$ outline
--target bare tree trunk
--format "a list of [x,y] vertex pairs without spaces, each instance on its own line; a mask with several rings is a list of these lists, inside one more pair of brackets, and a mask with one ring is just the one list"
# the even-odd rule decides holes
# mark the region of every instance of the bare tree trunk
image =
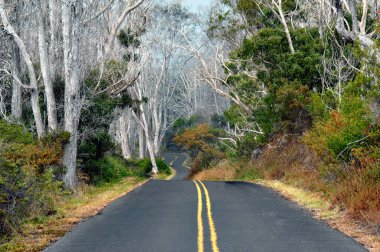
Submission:
[[159,128],[155,130],[154,135],[153,145],[154,149],[153,147],[154,152],[153,150],[155,156],[158,156],[160,152],[160,143],[159,139],[160,141],[159,135],[160,137],[159,131],[160,133],[160,129]]
[[144,130],[142,126],[137,122],[138,124],[138,128],[139,144],[139,157],[140,159],[144,158],[145,155],[144,154],[145,149],[144,146]]
[[[12,88],[12,93],[11,112],[14,119],[19,120],[22,118],[22,89],[18,82],[14,80],[13,79]],[[14,68],[14,71],[17,72],[17,67],[15,64]],[[14,63],[17,64],[16,62]]]
[[[14,79],[13,78],[12,85],[12,94],[11,111],[12,115],[16,120],[20,120],[22,117],[22,89],[19,83]],[[13,58],[13,72],[16,76],[20,76],[21,70],[21,58],[20,51],[18,47],[16,42],[12,42]],[[15,4],[14,13],[14,20],[20,20],[20,12],[19,7],[20,9],[22,5],[22,1],[18,0],[16,6]],[[18,21],[15,25],[15,32],[19,34],[20,28],[20,24]]]
[[70,141],[64,148],[63,163],[67,169],[63,179],[66,186],[72,189],[75,189],[76,181],[76,166],[78,130],[78,121],[80,114],[80,103],[79,90],[80,86],[79,77],[78,50],[78,41],[77,37],[79,32],[78,27],[78,13],[75,12],[79,10],[78,1],[72,0],[62,4],[62,26],[63,40],[64,58],[65,80],[65,92],[64,97],[65,101],[64,108],[64,130],[71,133]]
[[[18,82],[14,79],[13,78],[12,87],[12,94],[11,111],[12,115],[16,120],[20,120],[22,117],[22,88]],[[19,49],[16,43],[13,43],[13,72],[18,76],[20,76],[21,68],[21,58]]]
[[142,104],[140,104],[140,108],[141,116],[140,115],[141,120],[140,122],[144,128],[146,143],[149,155],[151,160],[152,166],[152,172],[153,174],[157,174],[158,172],[158,170],[154,153],[154,149],[153,146],[149,133],[148,124],[146,119],[145,112],[144,108]]
[[363,11],[361,21],[359,25],[360,30],[360,34],[362,35],[366,35],[366,27],[368,12],[368,0],[363,0]]
[[[152,124],[153,132],[153,149],[154,155],[158,156],[160,149],[160,144],[159,140],[161,128],[162,112],[160,111],[159,113],[157,106],[157,104],[153,104],[153,126]],[[157,100],[155,100],[155,103],[157,103]]]
[[282,9],[282,2],[283,1],[279,0],[279,2],[280,3],[276,4],[276,8],[277,7],[280,19],[280,21],[282,24],[284,28],[284,29],[288,42],[291,53],[292,54],[296,53],[295,52],[292,40],[288,26]]
[[[127,121],[128,119],[125,114],[123,110],[122,112],[119,119],[119,126],[120,140],[122,152],[123,157],[126,159],[131,159],[132,157],[129,145],[128,132],[130,128],[130,125],[127,126]],[[129,125],[130,123],[130,119],[128,123]]]
[[359,24],[357,16],[357,4],[356,0],[348,0],[348,3],[350,10],[352,18],[352,31],[354,34],[358,34],[359,32]]
[[48,53],[46,34],[45,15],[44,10],[44,6],[41,1],[42,0],[37,0],[37,4],[38,4],[37,8],[38,12],[37,11],[38,27],[38,40],[40,61],[41,69],[45,90],[46,101],[48,122],[48,130],[56,130],[58,126],[57,120],[56,103],[53,88],[51,75],[50,64]]
[[56,68],[58,51],[57,44],[58,39],[59,17],[59,5],[58,5],[60,1],[54,0],[49,0],[49,9],[50,33],[49,51],[50,59],[50,69],[51,75],[53,78],[56,76],[57,72]]
[[40,109],[38,90],[37,81],[34,67],[29,54],[26,49],[25,45],[21,39],[15,31],[13,27],[9,22],[6,14],[4,0],[0,0],[0,15],[5,29],[13,38],[15,42],[18,46],[25,62],[28,70],[30,80],[30,84],[29,88],[31,93],[31,104],[32,108],[38,136],[41,137],[45,132]]

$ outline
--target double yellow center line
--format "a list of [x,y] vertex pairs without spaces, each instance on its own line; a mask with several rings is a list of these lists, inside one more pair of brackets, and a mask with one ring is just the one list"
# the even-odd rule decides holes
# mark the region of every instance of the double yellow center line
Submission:
[[[193,181],[195,184],[197,190],[198,196],[197,223],[198,221],[198,252],[204,252],[204,232],[202,215],[203,207],[202,191],[201,188],[203,188],[205,196],[207,211],[207,215],[210,232],[210,238],[212,249],[213,252],[219,252],[219,250],[217,242],[217,233],[216,233],[214,221],[212,215],[211,203],[208,191],[205,185],[200,181]],[[199,185],[200,183],[201,187]]]

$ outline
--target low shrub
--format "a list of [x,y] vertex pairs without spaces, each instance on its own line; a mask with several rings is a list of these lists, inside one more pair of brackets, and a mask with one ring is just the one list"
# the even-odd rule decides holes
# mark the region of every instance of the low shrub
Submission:
[[40,215],[47,215],[55,212],[55,207],[57,199],[63,190],[62,183],[58,180],[64,170],[61,164],[62,150],[63,146],[69,138],[69,134],[64,132],[56,132],[47,135],[39,140],[35,139],[30,133],[24,131],[20,125],[15,125],[0,121],[0,235],[3,241],[6,236],[19,231],[20,225],[24,220]]
[[90,160],[86,165],[85,171],[90,177],[90,181],[95,184],[98,184],[106,182],[110,182],[118,180],[123,177],[127,175],[127,168],[125,164],[121,158],[112,156],[107,156],[98,160]]
[[88,161],[84,167],[81,167],[83,171],[90,176],[90,183],[97,184],[107,183],[112,182],[118,181],[124,177],[143,177],[147,174],[144,166],[140,164],[140,161],[132,160],[125,161],[122,157],[116,156],[106,156],[96,160],[92,160]]
[[331,161],[337,159],[348,161],[352,158],[352,150],[366,143],[367,137],[366,135],[371,122],[368,108],[360,98],[350,97],[346,97],[343,101],[341,107],[341,111],[331,111],[327,119],[318,121],[315,122],[313,128],[307,133],[303,139],[309,146],[318,152],[318,154]]
[[3,120],[0,120],[0,130],[1,134],[0,137],[3,142],[9,143],[30,144],[34,142],[35,140],[32,134],[22,127],[21,125],[11,124]]
[[[125,177],[145,177],[151,172],[152,168],[151,160],[149,158],[145,158],[140,160],[133,159],[129,160],[125,160],[119,156],[106,156],[96,160],[92,160],[88,161],[84,167],[82,167],[82,171],[90,176],[90,182],[94,184],[98,184],[112,182],[117,181]],[[156,161],[158,168],[159,172],[169,175],[171,174],[170,167],[161,159],[157,158]]]
[[170,168],[163,159],[158,158],[157,160],[156,158],[156,163],[159,171],[160,173],[164,173],[168,175],[171,175],[171,171]]
[[253,180],[260,179],[262,178],[262,174],[255,168],[254,167],[250,167],[250,168],[242,170],[241,169],[238,173],[238,178],[242,180]]
[[[143,170],[145,174],[149,174],[151,172],[152,168],[152,164],[150,159],[149,158],[145,158],[138,161],[138,166],[139,166],[141,170]],[[158,170],[159,173],[164,173],[168,175],[172,174],[171,173],[170,167],[166,164],[164,160],[160,158],[156,158],[156,163]]]
[[36,173],[33,169],[27,168],[19,164],[1,160],[0,163],[0,235],[3,236],[14,233],[19,231],[20,223],[26,219],[34,216],[51,214],[55,212],[55,203],[57,198],[61,191],[61,183],[54,180],[54,176],[52,170],[48,170],[41,175]]
[[149,174],[151,172],[152,168],[152,164],[149,158],[145,158],[140,160],[137,162],[138,167],[145,173],[143,174]]

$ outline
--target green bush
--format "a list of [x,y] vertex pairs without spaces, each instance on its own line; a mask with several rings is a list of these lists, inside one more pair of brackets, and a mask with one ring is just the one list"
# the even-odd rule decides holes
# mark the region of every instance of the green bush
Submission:
[[127,176],[132,177],[144,176],[144,172],[140,172],[141,169],[138,169],[138,166],[133,163],[128,163],[118,156],[106,156],[97,160],[91,160],[87,162],[85,167],[82,170],[90,176],[90,182],[96,184],[106,183],[111,182],[117,181]]
[[163,159],[157,158],[156,161],[157,166],[160,173],[164,173],[168,175],[172,174],[171,173],[170,167],[169,167]]
[[151,172],[152,168],[152,164],[149,158],[145,158],[138,161],[138,167],[143,171],[144,171],[145,174],[149,174]]
[[48,134],[39,140],[35,139],[32,134],[24,130],[23,126],[8,123],[0,120],[0,239],[19,231],[20,224],[29,218],[54,213],[55,204],[63,189],[62,183],[58,180],[63,171],[61,164],[62,151],[62,147],[68,140],[70,135],[65,132],[55,132]]
[[42,174],[36,173],[35,169],[21,165],[21,162],[13,162],[1,159],[0,162],[0,236],[8,235],[19,231],[20,225],[27,218],[40,215],[46,215],[55,211],[54,209],[56,200],[61,191],[61,187],[62,183],[55,180],[52,169],[47,170]]
[[29,144],[34,142],[35,141],[32,134],[27,131],[21,125],[13,124],[8,123],[3,120],[0,120],[0,139],[4,142],[8,143],[12,143]]
[[[149,174],[151,172],[152,168],[152,164],[150,159],[149,158],[145,158],[138,161],[138,165],[142,171],[144,171],[145,174]],[[156,162],[159,173],[164,173],[170,175],[171,173],[170,168],[165,162],[165,161],[159,158],[156,158]]]
[[263,178],[262,174],[256,169],[254,168],[249,169],[243,170],[238,173],[238,178],[242,180],[254,180]]
[[[144,177],[151,172],[152,168],[151,160],[149,158],[145,158],[140,160],[130,159],[132,160],[125,160],[121,157],[117,156],[106,156],[96,160],[89,160],[86,165],[81,169],[90,176],[91,183],[98,184],[112,182],[117,181],[125,177]],[[157,158],[156,162],[160,173],[165,173],[170,175],[171,173],[169,166],[161,159]]]
[[315,121],[312,129],[304,137],[305,142],[323,156],[327,154],[331,157],[348,161],[351,158],[352,150],[361,146],[367,142],[368,140],[367,132],[371,124],[371,120],[368,107],[359,97],[353,97],[349,96],[343,98],[341,106],[341,111],[332,111],[327,119],[323,120],[323,119]]

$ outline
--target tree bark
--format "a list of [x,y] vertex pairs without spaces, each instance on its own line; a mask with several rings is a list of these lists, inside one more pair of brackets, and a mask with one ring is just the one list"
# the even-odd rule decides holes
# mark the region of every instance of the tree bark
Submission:
[[126,116],[124,111],[122,111],[122,112],[119,119],[119,125],[120,141],[122,152],[123,157],[126,159],[131,159],[132,157],[131,151],[129,145],[128,133],[131,125],[127,125],[127,120],[128,120],[128,124],[130,124],[130,121],[128,117]]
[[58,126],[55,96],[54,94],[52,82],[51,71],[50,66],[51,66],[49,58],[48,51],[46,35],[46,30],[45,19],[44,6],[41,1],[42,0],[37,0],[37,4],[38,34],[38,42],[40,61],[41,69],[44,85],[45,91],[47,112],[48,122],[48,130],[56,130]]
[[[12,115],[16,120],[20,120],[22,117],[22,88],[19,84],[14,78],[12,81],[12,94],[11,111]],[[17,76],[20,76],[21,70],[21,58],[20,51],[16,42],[14,41],[12,42],[13,58],[13,74]],[[18,3],[22,1],[19,1],[16,6],[14,10],[14,20],[19,20],[20,17],[18,7],[19,9],[21,3]],[[17,34],[20,30],[19,23],[16,23],[15,27],[15,31]]]
[[145,157],[145,153],[144,155],[145,150],[144,143],[144,130],[142,126],[141,126],[139,122],[137,122],[138,124],[138,129],[139,145],[139,158],[142,159]]
[[75,189],[76,181],[76,160],[77,156],[78,122],[80,115],[80,100],[79,93],[80,85],[79,78],[78,49],[78,38],[79,32],[78,21],[79,23],[78,16],[79,5],[77,0],[70,0],[72,1],[62,2],[62,30],[63,38],[65,81],[64,108],[64,129],[71,134],[70,141],[64,148],[63,163],[67,170],[63,180],[66,186],[72,189]]
[[283,1],[279,0],[279,2],[280,3],[276,4],[276,8],[277,7],[280,19],[280,21],[282,24],[284,28],[285,33],[288,41],[290,52],[291,50],[291,54],[294,54],[295,52],[292,39],[290,33],[285,17],[282,8],[282,2]]
[[348,3],[351,14],[352,20],[352,31],[354,34],[358,34],[359,32],[359,24],[357,16],[357,4],[356,0],[348,0]]
[[363,0],[363,11],[360,24],[359,26],[360,30],[360,34],[362,35],[366,35],[366,27],[368,12],[368,0]]
[[57,45],[58,39],[59,17],[59,2],[61,1],[53,0],[49,0],[49,9],[50,33],[49,51],[50,61],[50,70],[52,78],[55,78],[57,74],[57,69],[56,69],[58,50]]
[[152,166],[152,171],[150,171],[154,174],[158,174],[158,170],[154,153],[154,149],[153,146],[149,133],[148,125],[145,114],[145,110],[142,103],[141,105],[140,103],[140,109],[141,117],[140,115],[141,120],[140,123],[142,124],[145,134],[146,143],[149,155],[151,160]]
[[40,109],[38,89],[36,76],[34,67],[29,54],[24,43],[15,31],[13,27],[9,22],[6,14],[4,0],[0,0],[0,15],[5,29],[13,38],[15,42],[18,46],[21,54],[26,64],[29,75],[30,81],[31,103],[34,118],[38,137],[41,137],[45,132]]
[[[12,115],[16,120],[20,120],[22,117],[22,89],[18,82],[14,79],[13,78],[12,85],[12,94],[11,111]],[[13,67],[13,72],[18,76],[20,75],[21,69],[21,65],[20,52],[16,44],[14,42],[13,47],[13,60],[14,58]]]

